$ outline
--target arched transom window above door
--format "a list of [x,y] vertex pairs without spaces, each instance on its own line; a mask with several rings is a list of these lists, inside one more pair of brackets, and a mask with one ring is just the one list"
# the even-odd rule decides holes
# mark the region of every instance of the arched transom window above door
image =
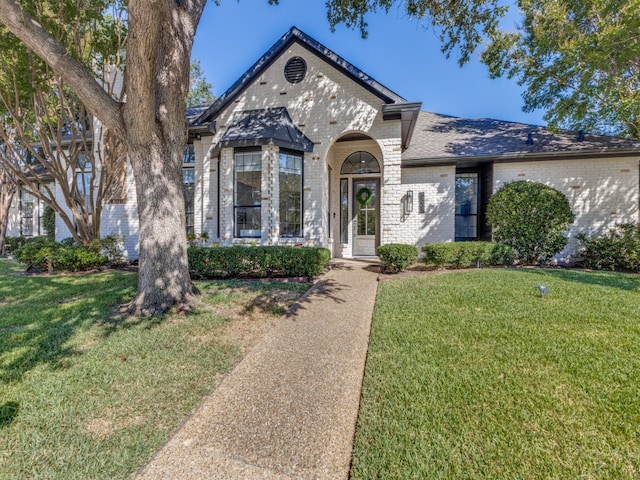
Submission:
[[372,154],[363,151],[359,151],[349,155],[342,165],[340,173],[343,174],[365,174],[380,173],[380,167],[378,162]]

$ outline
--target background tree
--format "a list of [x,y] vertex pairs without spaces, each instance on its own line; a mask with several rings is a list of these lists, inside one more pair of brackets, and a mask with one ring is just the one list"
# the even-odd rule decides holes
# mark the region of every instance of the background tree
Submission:
[[212,103],[216,98],[213,92],[213,87],[207,80],[198,60],[192,60],[190,65],[189,88],[187,99],[187,106],[192,107],[200,105]]
[[[77,243],[88,245],[94,238],[100,238],[100,221],[103,203],[113,197],[124,175],[126,162],[123,148],[116,138],[94,122],[94,117],[45,62],[29,52],[14,36],[2,29],[0,38],[4,50],[0,53],[0,110],[5,112],[0,118],[0,163],[19,183],[21,187],[46,204],[60,217]],[[118,88],[116,74],[120,58],[119,53],[126,34],[123,21],[117,9],[105,16],[106,2],[98,2],[83,9],[74,8],[74,1],[62,5],[66,7],[55,11],[49,2],[39,2],[37,11],[42,22],[48,25],[52,34],[73,55],[91,68],[107,93],[115,95]],[[61,195],[56,195],[54,181]]]
[[515,32],[494,32],[490,45],[481,58],[489,66],[491,77],[504,76],[517,79],[520,84],[526,86],[524,111],[546,110],[545,119],[551,127],[583,129],[606,134],[619,134],[640,139],[640,0],[518,0],[518,7],[525,19]]
[[[51,35],[47,23],[40,21],[40,13],[26,0],[0,0],[0,21],[36,55],[44,60],[100,121],[123,141],[129,155],[135,179],[140,230],[138,291],[131,310],[140,314],[162,312],[174,305],[187,309],[192,300],[193,286],[189,278],[186,252],[187,246],[181,172],[183,152],[187,137],[185,122],[191,52],[195,34],[206,0],[129,0],[127,11],[128,33],[124,87],[128,97],[126,102],[118,101],[108,94],[94,77],[93,71],[72,55]],[[464,0],[445,3],[421,0],[327,0],[328,18],[332,27],[341,22],[351,27],[356,26],[366,33],[365,13],[380,8],[388,10],[395,4],[403,4],[409,15],[425,19],[440,33],[447,54],[459,45],[461,62],[465,61],[483,35],[489,35],[497,26],[497,18],[503,11],[496,0]],[[268,0],[274,5],[278,0]]]

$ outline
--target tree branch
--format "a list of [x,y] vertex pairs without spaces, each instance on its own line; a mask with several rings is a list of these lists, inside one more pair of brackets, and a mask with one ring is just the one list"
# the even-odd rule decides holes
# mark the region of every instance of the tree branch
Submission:
[[92,73],[80,62],[68,54],[65,48],[43,29],[19,4],[17,0],[0,0],[0,22],[38,56],[51,66],[54,72],[67,82],[85,105],[94,112],[99,112],[102,122],[120,135],[124,135],[124,124],[121,114],[120,103],[111,98],[101,85],[97,82]]

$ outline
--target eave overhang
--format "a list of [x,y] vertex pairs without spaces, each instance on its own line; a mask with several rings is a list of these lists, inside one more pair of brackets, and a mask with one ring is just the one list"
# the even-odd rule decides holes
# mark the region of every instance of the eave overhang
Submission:
[[226,131],[214,150],[212,156],[216,156],[221,148],[229,148],[256,147],[266,145],[275,145],[281,148],[305,152],[312,152],[314,144],[294,123],[285,107],[278,107],[237,112],[234,116],[233,121]]
[[554,161],[588,159],[603,158],[630,157],[637,157],[640,162],[640,150],[636,149],[595,149],[597,150],[573,151],[541,152],[512,153],[497,155],[460,156],[450,157],[437,157],[417,159],[403,159],[401,162],[401,168],[413,168],[472,164],[493,163],[509,163],[543,161]]
[[386,104],[382,105],[383,120],[401,120],[401,133],[402,151],[409,147],[422,104],[421,102],[406,102],[402,103]]

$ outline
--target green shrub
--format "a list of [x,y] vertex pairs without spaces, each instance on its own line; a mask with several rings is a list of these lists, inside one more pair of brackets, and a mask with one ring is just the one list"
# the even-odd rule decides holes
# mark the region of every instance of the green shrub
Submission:
[[424,245],[422,249],[424,257],[423,259],[426,264],[439,268],[443,267],[464,268],[471,266],[485,266],[508,265],[513,264],[514,256],[512,248],[507,245],[490,242],[448,242],[444,243],[436,243]]
[[636,271],[640,270],[640,226],[633,224],[620,224],[603,234],[590,237],[581,233],[577,237],[582,245],[579,255],[581,257],[578,264],[587,268],[602,270],[625,270]]
[[76,245],[76,242],[74,238],[72,237],[68,237],[63,239],[59,242],[59,243],[64,246],[72,246]]
[[55,241],[55,212],[51,206],[46,205],[44,209],[42,220],[43,226],[46,232],[46,236],[50,241]]
[[70,247],[60,247],[54,255],[52,261],[54,271],[71,271],[75,272],[91,270],[107,264],[109,259],[90,248],[82,246],[74,246]]
[[402,244],[385,244],[387,245],[382,245],[377,248],[377,254],[380,258],[381,262],[381,270],[385,273],[397,273],[402,271],[416,262],[418,258],[418,249],[414,245]]
[[16,236],[18,237],[5,237],[5,245],[8,253],[15,253],[17,249],[23,246],[31,237]]
[[237,246],[220,248],[190,247],[188,253],[190,277],[200,279],[223,278],[256,278],[279,277],[302,277],[313,278],[317,276],[328,266],[331,256],[330,251],[324,248],[308,247],[274,246],[259,246],[253,247]]
[[124,257],[124,245],[125,235],[110,234],[99,240],[99,250],[101,254],[106,256],[109,263],[115,265],[123,263]]
[[490,198],[487,210],[488,223],[492,226],[494,239],[499,242],[509,245],[515,250],[516,259],[525,264],[547,263],[567,245],[566,232],[570,223],[575,220],[566,196],[560,192],[543,184],[526,181],[517,181],[505,185]]
[[25,264],[51,272],[58,271],[73,271],[73,272],[90,270],[104,265],[108,262],[107,257],[101,255],[90,248],[82,246],[66,246],[60,243],[54,242],[45,237],[36,237],[28,240],[22,247],[18,248],[15,252],[17,260]]

